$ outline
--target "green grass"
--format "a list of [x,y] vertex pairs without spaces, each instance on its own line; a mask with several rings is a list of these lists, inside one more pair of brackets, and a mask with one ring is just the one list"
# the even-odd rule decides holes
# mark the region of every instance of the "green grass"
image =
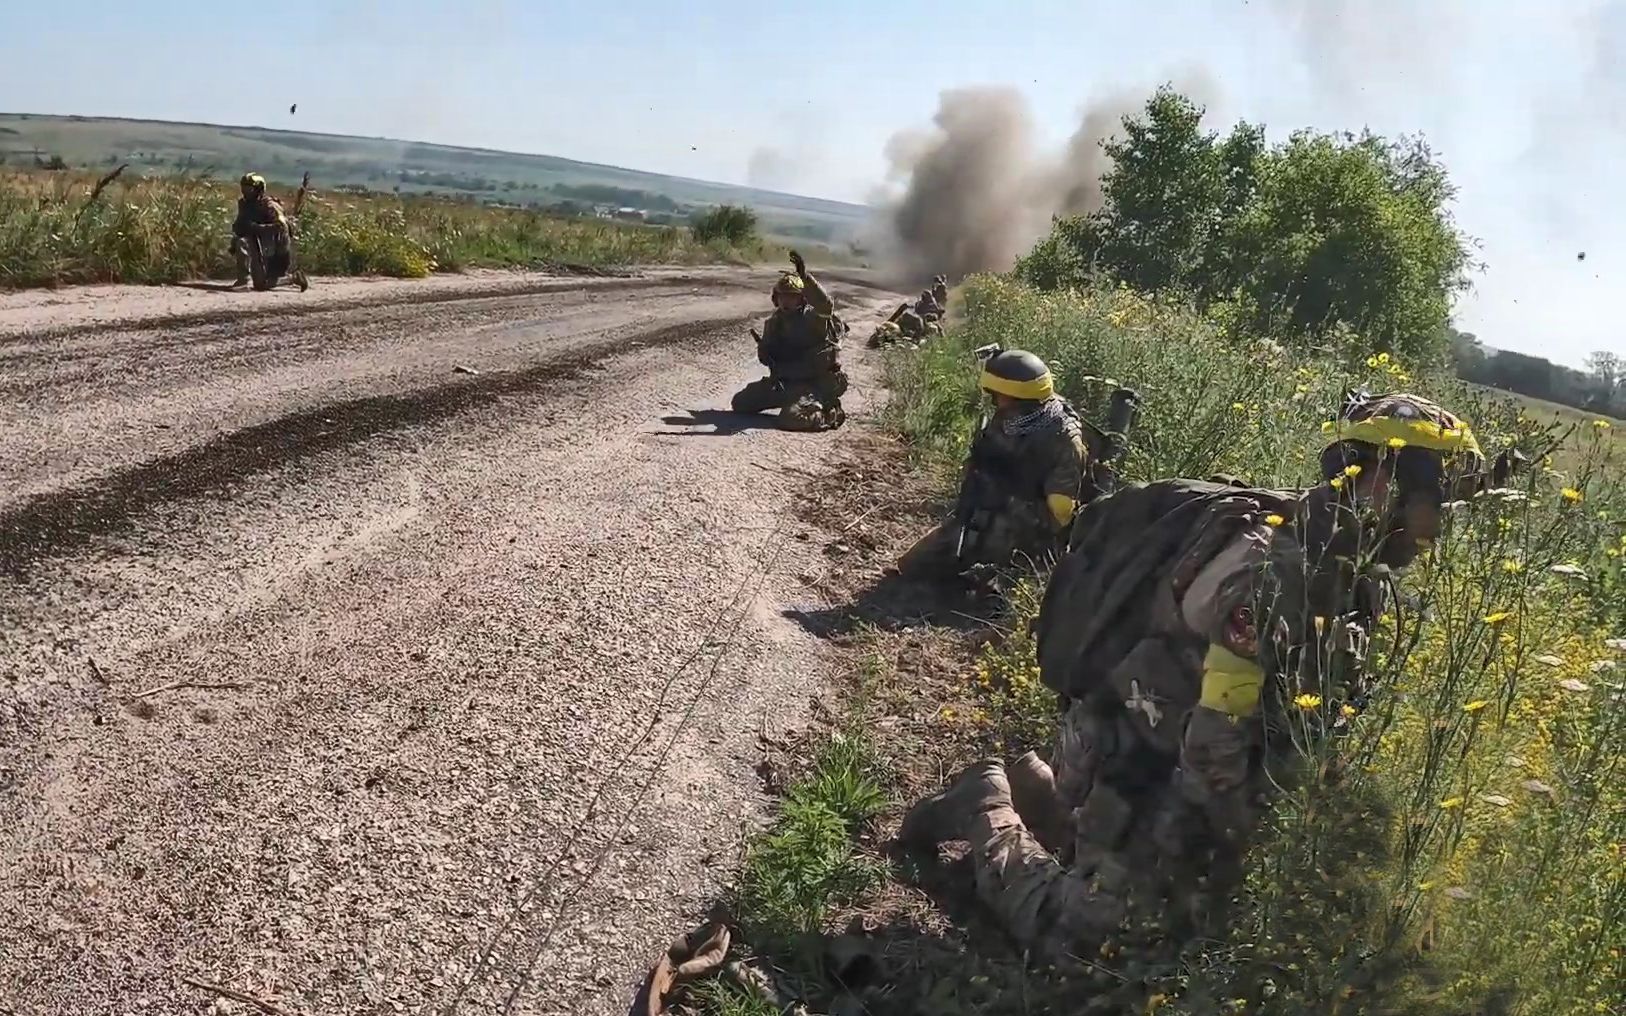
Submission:
[[[1099,419],[1112,376],[1141,390],[1145,404],[1125,467],[1130,479],[1234,473],[1266,486],[1314,483],[1321,422],[1349,385],[1420,391],[1465,414],[1491,454],[1510,443],[1528,449],[1568,432],[1559,452],[1518,479],[1519,496],[1488,496],[1453,513],[1438,552],[1415,567],[1405,586],[1413,604],[1375,636],[1372,664],[1382,690],[1341,743],[1307,747],[1300,768],[1315,774],[1337,756],[1350,764],[1337,787],[1306,779],[1279,799],[1250,858],[1250,881],[1222,940],[1199,943],[1182,954],[1124,959],[1158,1013],[1522,1013],[1559,1016],[1623,1012],[1626,962],[1626,648],[1626,571],[1626,449],[1611,422],[1568,414],[1560,423],[1446,377],[1350,349],[1293,353],[1239,334],[1225,323],[1121,289],[1043,295],[1003,279],[983,277],[965,286],[966,320],[944,341],[894,358],[892,419],[923,461],[950,469],[962,454],[979,398],[971,349],[990,341],[1032,350],[1050,361],[1062,392]],[[1055,710],[1039,679],[1025,623],[1036,609],[1036,588],[1013,598],[1012,637],[982,650],[972,684],[992,736],[1012,752],[1046,747]],[[1330,687],[1319,709],[1340,707]]]
[[[790,783],[769,826],[749,840],[740,875],[728,901],[738,945],[769,963],[791,984],[817,984],[822,976],[820,941],[835,913],[861,902],[886,879],[884,867],[860,848],[858,839],[888,802],[883,786],[884,774],[862,720],[861,696],[843,728],[820,741],[804,771]],[[779,1012],[768,1001],[722,977],[691,987],[688,1000],[705,1016],[756,1016]]]
[[800,937],[817,933],[833,908],[853,902],[878,882],[881,873],[854,846],[854,834],[885,804],[885,795],[875,776],[876,767],[867,743],[855,729],[835,735],[818,750],[809,772],[790,787],[770,828],[750,844],[737,891],[736,919],[755,944],[791,945]]
[[781,1009],[755,992],[722,978],[715,978],[696,984],[689,992],[691,1008],[706,1016],[781,1016]]
[[[743,262],[760,256],[757,246],[695,241],[686,228],[645,226],[595,219],[558,218],[535,212],[424,198],[405,198],[384,194],[309,195],[297,219],[299,265],[311,275],[385,275],[410,278],[477,267],[540,267],[563,263],[605,267],[655,263]],[[0,289],[105,282],[160,284],[202,278],[229,278],[235,273],[228,245],[237,192],[235,187],[188,177],[120,177],[92,203],[93,176],[66,173],[0,172]],[[285,208],[292,211],[292,194],[281,193]]]

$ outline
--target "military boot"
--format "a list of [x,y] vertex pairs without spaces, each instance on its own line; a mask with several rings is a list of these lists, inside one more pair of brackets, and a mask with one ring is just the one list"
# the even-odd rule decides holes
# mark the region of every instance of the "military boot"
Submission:
[[1030,750],[1005,769],[1014,808],[1027,828],[1051,853],[1059,853],[1070,835],[1069,813],[1060,800],[1051,768]]
[[1011,807],[1011,789],[1002,763],[995,759],[984,759],[967,768],[946,789],[920,801],[904,816],[897,838],[900,843],[912,849],[929,849],[940,843],[965,838],[971,818],[998,807]]

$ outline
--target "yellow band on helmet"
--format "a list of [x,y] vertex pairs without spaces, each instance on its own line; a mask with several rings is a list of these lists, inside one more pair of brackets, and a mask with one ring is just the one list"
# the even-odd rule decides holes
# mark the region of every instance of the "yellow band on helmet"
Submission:
[[804,289],[804,283],[799,275],[782,274],[775,288],[775,292],[790,292],[801,293]]
[[1046,496],[1047,505],[1058,525],[1065,526],[1071,522],[1076,510],[1076,500],[1066,494],[1052,493]]
[[1356,421],[1328,421],[1322,424],[1323,433],[1337,440],[1349,440],[1381,446],[1404,442],[1396,447],[1413,446],[1444,453],[1465,452],[1482,457],[1480,447],[1470,428],[1465,423],[1456,428],[1446,428],[1431,420],[1404,420],[1391,417],[1377,417]]
[[1244,659],[1216,643],[1211,645],[1205,658],[1201,689],[1200,705],[1238,718],[1250,716],[1256,711],[1264,678],[1263,670],[1255,661]]
[[1050,398],[1054,394],[1053,377],[1048,372],[1035,379],[1024,381],[1001,378],[985,369],[980,376],[980,385],[982,389],[1022,400],[1042,401]]

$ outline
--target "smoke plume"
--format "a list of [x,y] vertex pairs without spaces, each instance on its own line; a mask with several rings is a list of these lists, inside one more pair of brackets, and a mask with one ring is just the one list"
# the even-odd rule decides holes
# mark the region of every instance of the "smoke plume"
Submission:
[[769,147],[759,147],[753,151],[748,161],[746,177],[748,186],[770,190],[780,190],[791,186],[795,177],[795,164],[792,158],[777,148]]
[[1036,158],[1034,125],[1022,95],[1011,89],[976,88],[944,91],[935,120],[936,132],[930,135],[910,134],[895,136],[887,146],[892,179],[907,179],[907,188],[889,213],[894,250],[890,251],[902,271],[925,278],[943,270],[956,277],[986,267],[1007,265],[1041,232],[1046,212],[1035,203],[1032,176]]
[[[1122,117],[1140,110],[1151,89],[1114,91],[1084,108],[1078,127],[1060,152],[1043,151],[1027,101],[1014,88],[980,87],[943,91],[931,131],[905,130],[893,135],[885,149],[890,187],[875,195],[883,213],[881,236],[873,240],[881,256],[904,278],[918,283],[940,272],[956,278],[978,271],[1007,269],[1047,232],[1054,216],[1091,213],[1102,206],[1100,179],[1108,164],[1100,143],[1119,129]],[[1214,86],[1205,74],[1187,72],[1180,82],[1188,94],[1213,92]]]

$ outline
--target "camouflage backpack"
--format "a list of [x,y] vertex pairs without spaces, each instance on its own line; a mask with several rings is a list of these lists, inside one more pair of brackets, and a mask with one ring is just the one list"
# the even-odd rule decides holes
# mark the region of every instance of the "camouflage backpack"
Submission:
[[1088,504],[1074,521],[1068,551],[1050,577],[1035,628],[1041,680],[1065,700],[1085,698],[1109,686],[1108,677],[1124,657],[1148,636],[1148,608],[1161,583],[1172,583],[1178,597],[1200,571],[1245,527],[1272,513],[1286,513],[1299,494],[1295,492],[1245,488],[1212,482],[1176,479],[1128,486]]

